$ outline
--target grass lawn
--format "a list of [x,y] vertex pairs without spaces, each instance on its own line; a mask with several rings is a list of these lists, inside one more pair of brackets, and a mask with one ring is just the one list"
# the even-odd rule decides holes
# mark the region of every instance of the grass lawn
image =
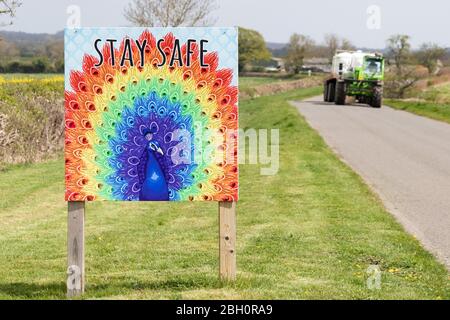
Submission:
[[[280,172],[274,176],[261,176],[257,165],[241,165],[240,198],[238,205],[238,238],[237,242],[238,280],[232,284],[218,281],[218,224],[216,203],[91,203],[87,205],[86,230],[86,259],[87,285],[85,298],[208,299],[226,298],[271,299],[283,298],[292,299],[450,299],[449,274],[413,237],[405,233],[361,180],[328,149],[322,140],[286,101],[319,94],[322,90],[314,88],[243,101],[240,105],[241,128],[280,128]],[[66,244],[66,204],[63,200],[64,161],[60,160],[35,165],[11,167],[0,174],[0,298],[65,298]],[[368,266],[376,264],[382,269],[381,290],[369,290],[366,285]]]
[[440,104],[428,102],[418,102],[395,100],[385,100],[385,104],[392,107],[396,109],[407,111],[415,114],[450,123],[450,104]]
[[271,77],[239,77],[239,86],[242,87],[242,86],[247,87],[262,85],[272,83],[277,81],[281,81],[282,80],[278,80]]

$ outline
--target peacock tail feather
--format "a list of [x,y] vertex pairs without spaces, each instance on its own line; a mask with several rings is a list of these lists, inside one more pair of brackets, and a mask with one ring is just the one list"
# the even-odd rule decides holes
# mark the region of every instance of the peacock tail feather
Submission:
[[[164,173],[171,201],[193,200],[236,201],[238,197],[237,133],[228,138],[225,132],[238,132],[237,88],[231,85],[232,69],[218,70],[218,55],[214,53],[206,54],[205,60],[209,67],[200,67],[198,49],[195,45],[191,66],[158,66],[163,60],[156,46],[156,38],[148,31],[144,31],[138,41],[148,40],[145,49],[145,64],[141,66],[139,52],[133,40],[133,67],[128,60],[123,68],[117,63],[112,64],[109,44],[103,47],[104,63],[97,68],[98,59],[87,54],[83,58],[82,71],[72,71],[70,75],[71,91],[65,91],[66,129],[65,145],[66,201],[119,200],[138,201],[144,178],[144,164],[147,160],[145,132],[155,132],[154,138],[164,151],[163,155],[158,154],[157,159]],[[170,33],[164,37],[163,47],[168,61],[172,55],[174,36]],[[183,159],[201,158],[209,147],[210,152],[208,161],[174,161],[174,155]],[[186,132],[193,137],[180,152],[180,142]],[[124,48],[123,41],[115,56],[121,56]],[[182,55],[186,56],[186,44],[182,48]]]

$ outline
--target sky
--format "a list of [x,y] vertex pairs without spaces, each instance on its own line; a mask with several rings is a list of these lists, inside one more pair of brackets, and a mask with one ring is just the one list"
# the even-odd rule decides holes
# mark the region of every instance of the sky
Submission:
[[[438,0],[419,1],[415,0],[278,0],[216,0],[219,8],[211,15],[217,19],[215,26],[242,26],[260,31],[267,41],[285,43],[293,32],[309,35],[318,42],[322,42],[324,34],[335,33],[350,40],[358,47],[383,48],[389,35],[401,33],[410,35],[413,48],[425,42],[433,42],[450,48],[450,20],[448,16],[450,9],[450,1]],[[54,33],[61,30],[66,26],[69,15],[66,9],[71,5],[76,5],[80,8],[81,26],[92,27],[130,26],[123,16],[124,7],[131,1],[126,0],[23,0],[23,5],[17,10],[17,15],[12,26],[2,27],[3,30],[22,31],[36,33]]]

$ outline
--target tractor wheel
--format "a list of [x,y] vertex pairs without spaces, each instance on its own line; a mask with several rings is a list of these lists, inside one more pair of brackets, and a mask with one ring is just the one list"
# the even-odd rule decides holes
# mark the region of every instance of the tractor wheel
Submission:
[[357,96],[356,98],[359,104],[360,103],[362,104],[367,103],[367,98],[364,96]]
[[334,102],[335,100],[335,91],[336,89],[335,90],[336,85],[335,87],[335,82],[330,82],[328,86],[328,102]]
[[324,85],[324,89],[323,98],[324,102],[329,102],[328,97],[329,94],[328,89],[329,88],[328,83],[325,82]]
[[345,82],[338,82],[336,83],[335,96],[335,104],[338,105],[345,105],[346,93]]
[[382,87],[375,87],[374,90],[370,105],[374,108],[381,108],[382,104],[382,100],[383,92]]

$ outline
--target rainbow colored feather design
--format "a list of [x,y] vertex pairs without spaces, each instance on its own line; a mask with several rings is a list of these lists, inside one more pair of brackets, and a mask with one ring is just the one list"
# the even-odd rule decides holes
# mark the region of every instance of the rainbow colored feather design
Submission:
[[[237,133],[238,125],[237,88],[230,85],[233,75],[231,70],[218,70],[218,53],[209,53],[204,57],[209,67],[200,67],[198,47],[194,46],[193,58],[190,67],[166,66],[158,67],[163,58],[156,46],[156,38],[148,31],[144,31],[138,41],[146,40],[144,65],[140,66],[140,57],[133,41],[133,67],[128,62],[122,67],[117,63],[112,67],[109,45],[105,45],[102,50],[105,62],[97,68],[98,59],[89,55],[84,56],[82,71],[71,71],[70,80],[72,91],[65,91],[66,127],[65,152],[66,182],[66,201],[121,200],[161,200],[180,201],[185,200],[238,201]],[[219,162],[211,161],[190,162],[174,161],[174,155],[190,157],[212,145],[217,152],[225,150],[233,155]],[[170,32],[164,38],[162,45],[166,56],[170,59],[175,38]],[[180,152],[180,137],[177,132],[191,133],[192,142]],[[117,57],[123,53],[124,43],[115,53]],[[203,135],[200,139],[194,134],[200,128]],[[226,132],[234,132],[232,141],[227,138]],[[182,49],[182,55],[186,55],[186,45]]]

